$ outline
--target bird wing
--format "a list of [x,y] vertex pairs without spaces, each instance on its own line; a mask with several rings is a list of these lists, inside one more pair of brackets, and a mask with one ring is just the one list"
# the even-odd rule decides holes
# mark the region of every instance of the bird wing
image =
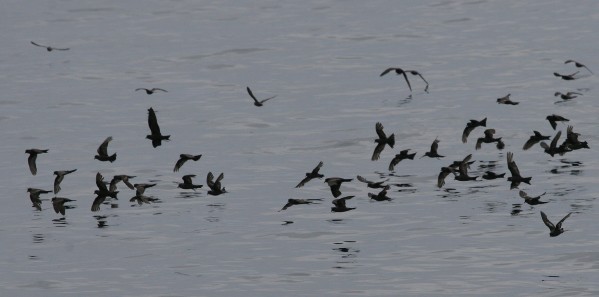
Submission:
[[61,190],[60,185],[60,184],[64,178],[64,175],[62,174],[57,174],[57,175],[54,182],[54,191],[55,195],[57,193]]
[[362,182],[367,183],[371,183],[371,181],[369,181],[363,177],[359,175],[357,175],[357,179]]
[[312,170],[311,174],[314,175],[318,174],[318,173],[320,169],[323,165],[323,163],[321,160],[318,165]]
[[556,135],[555,135],[553,140],[552,140],[550,145],[550,149],[555,149],[557,147],[557,143],[561,135],[561,131],[558,131]]
[[514,160],[513,162],[513,153],[509,152],[508,151],[507,158],[508,168],[512,176],[520,176],[520,172]]
[[104,193],[108,192],[108,190],[106,186],[103,181],[104,179],[100,172],[98,172],[96,176],[96,184],[99,190]]
[[134,189],[134,186],[128,181],[128,177],[123,178],[122,180],[127,186],[128,187],[131,189]]
[[312,177],[308,176],[305,177],[305,178],[301,180],[295,188],[303,187],[304,185],[312,179]]
[[[548,219],[546,214],[542,211],[540,212],[541,216],[544,223],[550,230],[554,230],[555,228],[555,227],[552,222]],[[569,214],[562,220],[562,221],[569,216]]]
[[160,129],[158,124],[156,115],[152,107],[151,109],[148,109],[149,113],[148,118],[148,122],[150,130],[152,135],[161,135]]
[[152,88],[152,91],[159,91],[168,92],[166,90],[159,88]]
[[37,155],[36,153],[32,153],[28,158],[28,162],[29,168],[32,174],[35,175],[36,175],[37,171],[36,162]]
[[104,195],[98,195],[94,200],[92,204],[91,210],[92,212],[96,212],[100,210],[100,206],[105,200],[106,196]]
[[478,138],[477,141],[475,148],[477,150],[481,149],[483,141],[484,141],[484,138]]
[[380,77],[381,77],[392,71],[398,69],[396,68],[390,67],[392,68],[388,68],[383,71],[380,75]]
[[524,199],[530,199],[530,198],[527,194],[527,193],[521,190],[519,192],[519,196]]
[[473,125],[467,125],[464,130],[462,136],[462,141],[463,143],[467,143],[467,139],[469,135],[469,134],[477,127]]
[[107,148],[109,143],[113,138],[110,136],[106,138],[102,144],[98,147],[97,151],[98,155],[103,156],[108,156]]
[[384,129],[383,125],[379,122],[377,122],[375,126],[375,130],[380,140],[381,139],[386,139],[387,137],[383,130]]
[[431,150],[429,151],[433,154],[437,154],[438,145],[439,141],[438,139],[435,139],[431,145]]
[[43,45],[39,44],[35,43],[37,42],[31,41],[31,44],[35,45],[35,46],[47,48],[48,46]]
[[380,155],[383,150],[385,146],[385,142],[381,142],[379,143],[378,143],[373,152],[373,154],[371,158],[372,161],[375,161],[379,159],[380,157]]
[[411,91],[412,91],[410,82],[409,81],[407,74],[404,72],[402,72],[402,73],[407,84],[410,90]]
[[[400,159],[399,155],[396,155],[391,161],[388,168],[390,172],[391,171],[395,169],[393,168],[399,163],[401,159]],[[358,179],[359,181],[359,178]]]
[[531,148],[532,146],[538,142],[540,141],[538,140],[537,140],[533,137],[531,136],[528,141],[524,144],[523,149],[523,150],[527,150]]
[[262,100],[261,99],[260,103],[263,103],[267,101],[276,97],[278,96],[276,95],[273,96]]
[[559,230],[560,229],[562,224],[571,214],[572,213],[569,213],[559,221],[556,226]]
[[214,183],[213,179],[214,177],[212,173],[213,172],[209,172],[207,175],[207,177],[206,182],[208,186],[212,189],[214,187]]
[[185,155],[181,155],[180,159],[176,162],[175,166],[173,171],[175,172],[179,171],[179,170],[188,159],[183,156]]
[[260,103],[253,94],[253,93],[249,87],[246,87],[246,89],[251,98],[257,103]]
[[194,175],[186,175],[182,177],[184,183],[187,184],[193,184],[192,179],[192,178],[196,176]]

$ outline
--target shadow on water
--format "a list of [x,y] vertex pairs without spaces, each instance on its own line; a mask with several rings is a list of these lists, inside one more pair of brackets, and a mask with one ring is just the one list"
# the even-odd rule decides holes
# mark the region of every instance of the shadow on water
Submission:
[[354,264],[357,262],[358,254],[361,251],[353,246],[358,242],[349,240],[351,241],[334,242],[335,247],[331,249],[341,256],[341,259],[335,262],[339,265],[331,267],[337,269],[345,269],[352,268],[346,264]]
[[67,222],[65,217],[63,217],[61,218],[52,220],[53,224],[57,227],[64,227],[68,225],[68,222]]

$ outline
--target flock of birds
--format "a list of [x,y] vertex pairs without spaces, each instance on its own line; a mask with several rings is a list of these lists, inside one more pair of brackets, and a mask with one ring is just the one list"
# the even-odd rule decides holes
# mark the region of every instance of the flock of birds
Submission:
[[[129,201],[142,205],[157,201],[153,197],[144,195],[146,189],[155,186],[155,183],[130,183],[135,176],[123,175],[114,175],[108,183],[99,171],[95,180],[97,189],[93,192],[96,196],[92,203],[91,212],[98,212],[102,204],[107,203],[107,199],[117,199],[117,184],[122,181],[130,190],[135,190],[135,194]],[[573,126],[567,126],[565,141],[558,143],[563,131],[558,131],[553,138],[543,135],[537,131],[524,143],[523,150],[528,150],[538,143],[551,158],[557,154],[561,155],[576,150],[589,147],[587,141],[579,141],[580,134],[575,132]],[[53,191],[35,188],[27,188],[33,208],[42,212],[42,194],[54,193],[55,197],[51,199],[54,211],[64,216],[68,207],[64,205],[75,200],[56,196],[61,191],[60,184],[67,175],[74,173],[77,169],[54,171],[55,178]],[[464,182],[477,180],[478,176],[469,176],[468,171],[473,162],[471,153],[461,160],[453,161],[450,165],[441,167],[437,180],[437,187],[442,188],[448,176],[453,175],[455,180]],[[351,182],[354,178],[328,177],[324,181],[329,187],[334,198],[331,212],[346,212],[356,208],[347,206],[347,201],[355,196],[342,196],[341,185],[346,182]],[[379,160],[383,151],[387,146],[393,149],[395,142],[394,134],[387,136],[381,123],[377,122],[375,126],[377,137],[374,141],[376,145],[371,158],[372,162]],[[170,141],[170,135],[162,135],[154,109],[151,106],[148,110],[148,125],[151,133],[147,137],[155,148],[162,145],[162,141]],[[507,152],[507,167],[511,175],[507,179],[510,183],[510,189],[515,189],[522,183],[530,184],[532,177],[523,177],[516,163],[512,152]],[[381,190],[377,193],[368,193],[369,198],[376,201],[392,200],[387,194],[391,186],[384,183],[389,180],[371,181],[357,174],[358,181],[366,184],[368,188]],[[481,149],[483,144],[493,144],[501,151],[505,146],[502,137],[495,137],[496,129],[485,129],[482,137],[476,139],[475,150]],[[381,72],[381,77],[391,72],[402,75],[411,92],[412,88],[408,75],[418,76],[426,85],[423,91],[428,92],[429,83],[419,71],[392,67]],[[215,196],[228,193],[221,183],[224,177],[223,172],[215,179],[213,173],[209,172],[206,178],[206,183],[209,188],[207,194]],[[102,162],[114,162],[118,155],[108,153],[108,145],[114,139],[108,136],[100,145],[94,158]],[[572,213],[567,214],[555,225],[549,220],[544,212],[540,211],[542,220],[549,229],[551,238],[564,232],[562,224]],[[28,166],[32,175],[37,175],[36,159],[38,155],[48,153],[48,149],[31,148],[25,151],[28,155]],[[487,127],[487,118],[480,120],[471,119],[466,125],[462,134],[462,142],[467,143],[469,136],[477,127]],[[392,171],[404,160],[414,160],[416,153],[405,149],[391,159],[387,170]],[[302,187],[314,179],[321,179],[325,176],[319,173],[325,163],[321,162],[298,183],[296,188]],[[178,184],[178,188],[195,191],[204,185],[193,184],[193,178],[197,176],[192,174],[182,176],[183,182]],[[202,155],[180,154],[180,158],[176,161],[173,171],[177,173],[187,161],[199,161]],[[319,203],[323,199],[300,199],[290,198],[280,211],[283,211],[294,205]],[[436,138],[432,143],[429,151],[422,154],[421,158],[427,157],[439,159],[446,157],[438,153],[440,140]],[[528,205],[536,205],[548,203],[539,199],[547,193],[532,197],[520,189],[519,195]],[[545,117],[555,131],[559,122],[566,122],[570,120],[555,114]],[[488,180],[503,179],[506,173],[498,173],[487,170],[481,178]],[[555,92],[555,96],[565,100],[571,100],[582,94],[577,92]],[[260,107],[275,96],[260,100],[256,98],[251,89],[247,86],[246,91],[253,100],[255,106]],[[566,75],[555,72],[555,76],[564,80],[574,80],[579,78],[579,71]],[[516,105],[520,103],[510,100],[511,93],[497,100],[497,104]],[[44,48],[50,52],[56,50],[65,51],[70,49],[43,45],[30,41],[33,45]],[[168,92],[160,88],[138,88],[134,91],[145,91],[148,96],[158,91]],[[583,68],[592,74],[591,70],[583,64],[573,60],[566,60],[565,64],[573,63],[576,68]]]

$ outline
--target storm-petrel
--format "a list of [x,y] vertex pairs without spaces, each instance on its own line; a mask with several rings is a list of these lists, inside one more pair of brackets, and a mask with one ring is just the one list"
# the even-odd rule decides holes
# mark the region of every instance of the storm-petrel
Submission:
[[185,175],[182,177],[183,183],[179,183],[178,186],[179,188],[184,189],[193,189],[195,192],[195,189],[204,187],[202,186],[204,185],[197,185],[193,184],[192,178],[197,176],[195,174],[191,174],[189,175]]
[[58,50],[63,51],[69,50],[71,48],[59,48],[43,45],[36,43],[33,41],[31,41],[31,45],[32,44],[36,46],[46,48],[47,51],[50,52],[54,50]]
[[495,129],[486,129],[484,132],[484,137],[480,138],[477,139],[477,142],[475,148],[477,150],[481,149],[482,145],[482,143],[490,143],[497,142],[497,147],[498,149],[502,149],[504,148],[504,144],[501,139],[503,138],[499,137],[501,138],[495,138],[492,136],[496,133]]
[[574,76],[580,72],[578,70],[577,72],[570,74],[565,75],[554,72],[554,76],[558,77],[564,80],[574,80],[578,78]]
[[254,95],[250,88],[248,87],[246,87],[246,89],[251,98],[254,100],[254,105],[258,107],[259,107],[263,106],[264,102],[265,102],[276,97],[276,95],[259,101]]
[[462,135],[462,142],[465,143],[467,142],[467,139],[470,133],[477,127],[486,127],[486,122],[487,118],[482,119],[484,120],[479,121],[472,119],[467,123]]
[[554,114],[547,116],[546,118],[549,122],[553,129],[555,130],[557,126],[557,122],[559,121],[566,122],[564,121],[569,121],[569,119],[567,119],[561,116]]
[[393,199],[387,196],[387,192],[390,188],[390,186],[388,185],[384,187],[378,194],[368,193],[369,198],[370,198],[377,201],[389,201]]
[[341,184],[344,182],[350,182],[354,179],[346,179],[338,177],[332,177],[330,178],[326,178],[324,182],[328,184],[331,190],[332,195],[336,198],[341,195],[340,188]]
[[545,136],[541,134],[541,133],[537,131],[533,131],[534,133],[534,135],[530,136],[529,140],[524,144],[523,149],[523,150],[527,150],[537,143],[543,140],[549,140],[550,138],[550,136]]
[[568,92],[565,94],[564,94],[560,92],[555,92],[554,95],[555,96],[557,97],[558,95],[561,99],[566,100],[568,100],[573,99],[579,97],[575,95],[582,95],[582,93],[574,92]]
[[319,163],[311,172],[307,173],[306,172],[306,177],[296,185],[295,189],[303,186],[312,179],[315,178],[321,178],[325,176],[319,173],[320,168],[323,166],[323,162],[321,160]]
[[185,162],[189,160],[198,161],[202,156],[201,154],[199,155],[184,154],[180,154],[180,158],[179,159],[176,163],[173,171],[176,172],[182,167]]
[[31,203],[32,201],[32,206],[36,208],[38,211],[42,211],[41,204],[42,202],[39,196],[41,194],[45,194],[50,193],[53,191],[49,191],[35,188],[29,188],[28,187],[27,192],[29,192]]
[[55,197],[51,199],[53,205],[53,209],[54,209],[56,213],[61,213],[59,214],[65,215],[65,207],[64,205],[65,203],[75,201],[67,198],[59,197]]
[[503,178],[504,177],[506,173],[498,174],[491,171],[486,171],[482,178],[487,180],[491,180],[499,178]]
[[518,105],[519,103],[520,102],[515,102],[510,100],[510,98],[511,94],[508,94],[505,96],[497,99],[497,103],[499,104],[514,105]]
[[97,151],[98,155],[97,154],[94,158],[100,161],[110,161],[111,163],[116,160],[117,156],[115,152],[113,155],[108,155],[107,148],[109,143],[113,138],[110,136],[104,140],[104,142],[98,147]]
[[126,186],[132,190],[136,188],[129,182],[129,179],[135,178],[135,176],[121,175],[115,175],[111,181],[109,185],[109,192],[114,192],[116,191],[118,182],[123,181],[126,185]]
[[373,141],[377,143],[377,145],[374,150],[371,159],[373,161],[380,159],[380,155],[384,148],[387,143],[392,149],[395,143],[395,139],[394,134],[391,134],[388,138],[386,135],[384,131],[383,130],[383,125],[379,122],[377,122],[375,126],[375,130],[378,136],[379,137]]
[[285,210],[290,207],[294,205],[307,204],[311,204],[316,202],[314,201],[322,201],[322,199],[301,199],[290,198],[287,202],[279,212]]
[[432,158],[443,158],[444,156],[438,154],[437,149],[438,151],[438,145],[440,141],[437,139],[435,139],[431,145],[430,151],[425,153],[424,154],[421,158],[425,157],[426,156]]
[[540,143],[540,145],[544,150],[544,152],[548,154],[552,157],[556,154],[558,154],[562,155],[566,152],[570,150],[565,147],[559,146],[558,148],[557,143],[561,135],[561,131],[558,131],[552,140],[549,146],[547,143],[543,142]]
[[546,194],[546,192],[535,197],[532,197],[528,195],[525,191],[520,190],[518,195],[526,201],[524,202],[530,205],[535,205],[549,203],[545,201],[540,201],[540,198]]
[[75,172],[77,169],[72,169],[74,170],[55,171],[54,170],[54,175],[56,175],[56,177],[54,181],[54,194],[56,194],[61,190],[60,185],[60,184],[64,178],[65,175]]
[[573,63],[578,68],[584,68],[590,72],[592,75],[593,73],[588,67],[581,63],[571,59],[564,61],[564,64]]
[[406,82],[411,92],[412,91],[411,86],[411,85],[407,76],[407,73],[410,73],[412,75],[416,75],[420,77],[426,84],[426,86],[424,90],[426,93],[428,90],[429,84],[423,76],[418,71],[414,70],[404,70],[400,68],[393,67],[389,68],[388,68],[381,73],[380,76],[381,77],[394,70],[397,75],[403,75]]
[[156,92],[157,91],[167,92],[166,90],[159,88],[154,88],[150,89],[144,88],[138,88],[136,89],[135,90],[135,91],[144,90],[148,96],[149,95],[150,95]]
[[507,178],[508,181],[511,181],[511,189],[516,188],[517,188],[520,183],[522,182],[526,183],[530,185],[530,181],[532,177],[523,177],[521,176],[518,168],[514,160],[513,159],[513,153],[508,151],[507,156],[507,165],[509,170],[512,176]]
[[540,211],[542,219],[544,223],[550,230],[550,237],[554,237],[559,235],[564,232],[566,231],[561,227],[563,222],[572,214],[570,213],[569,213],[564,217],[555,225],[548,219],[546,214],[542,211]]
[[356,208],[348,208],[346,205],[346,200],[348,200],[354,197],[355,196],[348,196],[344,197],[332,200],[332,204],[335,206],[331,208],[332,213],[333,212],[344,212],[349,211],[354,209]]
[[409,154],[408,151],[411,149],[408,149],[400,151],[400,154],[396,154],[394,158],[391,161],[389,165],[389,171],[393,171],[395,166],[401,161],[405,159],[408,159],[413,160],[416,154],[416,153]]
[[146,138],[152,140],[152,144],[154,148],[161,145],[162,144],[162,140],[168,140],[170,139],[170,135],[162,135],[158,124],[156,115],[152,107],[148,109],[148,113],[149,111],[148,120],[149,127],[151,131],[151,134],[146,136]]
[[469,167],[468,163],[471,159],[472,158],[472,154],[470,154],[464,158],[460,163],[459,166],[458,175],[454,176],[456,180],[461,181],[465,181],[476,180],[478,176],[476,176],[472,177],[468,175],[468,167]]
[[37,171],[36,161],[37,155],[43,153],[47,153],[49,149],[41,149],[31,148],[33,149],[28,149],[24,152],[28,154],[29,154],[28,161],[29,168],[32,174],[32,175],[36,175]]
[[207,184],[210,189],[208,192],[208,194],[216,196],[222,194],[227,193],[226,188],[221,186],[221,181],[224,177],[224,173],[221,173],[216,180],[213,181],[214,177],[214,175],[210,171],[207,176]]
[[375,182],[368,180],[363,177],[359,175],[357,175],[357,179],[362,182],[367,184],[367,187],[372,188],[383,188],[387,186],[382,184],[387,181],[388,181],[388,179],[383,181]]

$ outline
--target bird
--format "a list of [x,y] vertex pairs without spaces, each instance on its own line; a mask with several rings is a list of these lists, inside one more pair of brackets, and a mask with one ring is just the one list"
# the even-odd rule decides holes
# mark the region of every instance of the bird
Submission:
[[411,73],[410,74],[419,76],[426,84],[426,86],[424,90],[426,93],[428,90],[429,84],[425,79],[418,71],[414,70],[404,70],[400,68],[393,67],[389,68],[388,68],[381,73],[380,76],[381,77],[394,70],[397,75],[403,75],[406,82],[411,92],[412,90],[411,85],[407,76],[407,73]]
[[415,160],[414,159],[416,153],[409,154],[409,149],[404,150],[400,151],[400,154],[396,154],[394,158],[391,161],[388,168],[390,170],[388,171],[393,171],[395,166],[401,161],[405,159]]
[[338,177],[332,177],[330,178],[326,178],[324,182],[328,184],[331,190],[332,195],[336,198],[341,195],[340,188],[341,184],[344,182],[350,182],[354,179],[346,179]]
[[578,78],[574,76],[580,72],[578,70],[577,72],[570,74],[565,75],[554,72],[554,76],[558,77],[564,80],[574,80]]
[[462,135],[462,142],[465,143],[467,142],[467,139],[470,133],[477,127],[486,127],[486,124],[487,118],[482,119],[484,120],[479,121],[472,119],[467,123]]
[[523,149],[523,150],[527,150],[533,146],[535,144],[543,140],[549,140],[550,138],[550,136],[545,136],[541,134],[541,133],[537,131],[533,131],[534,133],[534,135],[530,136],[529,140],[524,144]]
[[395,139],[394,134],[391,134],[388,138],[386,135],[383,130],[384,129],[383,125],[379,122],[377,122],[375,126],[375,130],[378,136],[378,138],[373,142],[377,143],[377,145],[374,150],[373,154],[371,158],[372,161],[378,160],[380,157],[380,155],[386,145],[389,145],[392,149],[395,143]]
[[96,198],[93,200],[91,210],[92,212],[96,212],[100,210],[100,205],[104,202],[107,197],[108,196],[104,195],[97,194]]
[[435,158],[440,159],[438,158],[443,158],[444,156],[438,154],[437,149],[438,151],[438,144],[440,141],[436,138],[431,145],[430,151],[425,153],[421,158],[422,158],[426,156],[431,158]]
[[562,228],[562,223],[573,213],[569,213],[564,217],[555,225],[548,219],[546,214],[542,211],[540,211],[542,219],[544,223],[550,230],[550,237],[554,237],[559,235],[566,231]]
[[508,94],[505,96],[497,99],[497,103],[499,104],[514,105],[518,105],[519,103],[520,102],[515,102],[510,100],[510,98],[511,94]]
[[24,152],[28,154],[29,154],[28,161],[29,168],[32,175],[36,175],[37,173],[36,159],[38,154],[47,153],[49,149],[41,149],[31,148],[33,149],[28,149]]
[[185,162],[189,160],[198,161],[202,156],[201,154],[199,155],[184,154],[180,154],[180,158],[179,159],[176,163],[173,171],[176,172],[178,172]]
[[535,205],[549,203],[545,201],[540,201],[540,199],[544,194],[545,196],[546,192],[543,193],[538,196],[534,197],[529,196],[525,191],[520,190],[518,195],[526,201],[524,202],[530,205]]
[[104,182],[104,178],[100,172],[99,171],[96,175],[96,185],[98,189],[94,191],[95,194],[99,196],[104,196],[105,199],[106,197],[107,196],[117,199],[117,197],[118,191],[111,191],[109,190]]
[[45,49],[49,52],[50,52],[54,50],[58,50],[63,51],[69,50],[71,48],[59,48],[43,45],[37,43],[33,41],[31,41],[31,44],[35,45],[35,46],[47,48]]
[[166,90],[159,88],[154,88],[150,89],[144,88],[138,88],[134,90],[136,91],[143,90],[145,91],[147,95],[151,95],[157,91],[167,92]]
[[115,152],[114,154],[109,156],[107,150],[108,145],[113,138],[110,136],[104,140],[104,142],[98,147],[97,151],[98,155],[97,154],[94,158],[100,161],[107,161],[111,162],[111,163],[115,161],[117,156]]
[[459,181],[463,181],[476,180],[477,176],[472,177],[468,175],[468,163],[471,159],[472,158],[472,154],[470,154],[464,158],[460,163],[458,169],[458,175],[454,175],[455,179]]
[[121,175],[115,175],[111,181],[109,185],[109,192],[115,192],[116,190],[116,185],[121,181],[126,184],[126,186],[132,190],[136,188],[129,182],[129,179],[135,178],[135,176]]
[[224,177],[224,173],[221,173],[216,180],[213,181],[214,177],[214,175],[210,171],[207,176],[207,184],[210,189],[208,192],[208,194],[216,196],[222,194],[227,193],[226,188],[221,186],[221,181]]
[[357,175],[357,179],[362,182],[365,183],[367,183],[367,187],[372,188],[383,188],[387,186],[382,184],[387,181],[388,181],[388,179],[383,181],[377,182],[373,182],[366,179],[360,175]]
[[569,59],[565,61],[564,64],[573,63],[578,68],[582,68],[580,67],[587,69],[592,75],[593,73],[588,67],[581,63],[571,59]]
[[179,183],[178,186],[179,188],[184,189],[193,189],[195,192],[195,189],[204,187],[202,186],[204,185],[194,185],[192,179],[193,177],[197,177],[196,176],[195,174],[191,174],[189,175],[185,175],[182,177],[183,181],[183,183]]
[[141,183],[139,184],[134,184],[134,188],[136,189],[136,196],[140,196],[144,194],[146,189],[152,187],[156,186],[156,183]]
[[564,122],[565,121],[569,121],[569,119],[567,119],[559,115],[553,114],[546,117],[553,129],[554,130],[555,130],[557,126],[557,122],[560,121]]
[[57,197],[55,197],[51,199],[53,206],[54,209],[56,213],[61,213],[59,214],[65,215],[65,207],[64,205],[65,203],[75,201],[67,198]]
[[390,186],[388,185],[384,187],[378,194],[368,193],[369,198],[370,198],[377,201],[383,201],[387,200],[388,201],[392,200],[391,198],[387,196],[387,192],[390,188]]
[[575,150],[583,148],[585,148],[589,149],[588,142],[586,141],[581,141],[577,138],[580,134],[573,131],[573,126],[568,126],[567,130],[566,139],[560,146],[560,150]]
[[319,163],[311,172],[307,173],[305,178],[301,180],[295,188],[303,187],[304,185],[312,179],[317,178],[321,178],[325,176],[319,173],[320,168],[323,166],[323,162],[321,160]]
[[574,92],[568,92],[565,94],[564,94],[560,92],[555,92],[554,95],[555,96],[557,97],[558,95],[561,99],[566,100],[568,100],[573,99],[579,97],[575,95],[582,95],[582,93]]
[[267,101],[276,97],[276,95],[259,101],[254,95],[250,88],[248,87],[246,87],[246,89],[251,98],[254,100],[254,105],[258,107],[264,106],[262,105]]
[[516,164],[514,160],[513,159],[513,153],[508,151],[507,156],[507,165],[509,170],[512,176],[507,178],[508,181],[511,181],[511,188],[517,188],[520,183],[522,182],[526,183],[530,185],[530,181],[532,177],[522,177]]
[[54,175],[56,175],[56,177],[54,181],[54,194],[56,194],[61,190],[60,185],[60,184],[64,178],[65,175],[75,172],[77,169],[72,169],[74,170],[55,171],[54,170]]
[[547,143],[543,142],[540,143],[540,145],[544,150],[544,152],[548,154],[552,157],[556,154],[558,154],[562,155],[569,150],[566,146],[557,146],[557,143],[561,135],[562,131],[558,131],[551,142],[548,146]]
[[356,208],[348,208],[346,205],[346,200],[348,200],[354,197],[355,196],[348,196],[344,197],[332,200],[332,204],[335,206],[331,208],[331,212],[344,212],[349,211],[354,209]]
[[311,204],[316,202],[314,201],[322,201],[322,199],[301,199],[290,198],[287,202],[279,212],[285,210],[290,207],[294,205],[307,204]]
[[486,171],[482,178],[487,180],[491,180],[499,178],[503,178],[504,177],[506,173],[498,174],[495,173],[491,171]]
[[151,134],[146,136],[146,138],[152,140],[152,144],[154,148],[161,145],[162,144],[162,140],[170,140],[170,135],[162,135],[158,124],[156,115],[153,109],[154,108],[149,108],[148,111],[149,113],[148,118],[148,122],[150,130],[151,130]]
[[440,172],[438,176],[437,183],[437,187],[440,188],[445,184],[445,178],[451,173],[453,173],[455,177],[455,171],[453,168],[449,167],[442,167]]
[[144,203],[149,204],[152,202],[158,201],[158,199],[156,198],[151,197],[143,195],[136,195],[131,198],[130,198],[129,202],[136,202],[140,205],[142,205]]
[[481,149],[482,145],[482,143],[490,143],[497,142],[497,148],[499,149],[503,149],[504,145],[504,144],[501,139],[503,138],[499,137],[501,138],[492,138],[496,131],[494,130],[496,129],[486,129],[484,132],[484,137],[480,138],[477,139],[477,142],[475,148],[477,150]]
[[53,192],[45,190],[41,189],[33,188],[29,188],[28,187],[27,192],[29,192],[31,203],[32,201],[32,206],[36,208],[38,211],[42,211],[41,204],[42,202],[39,196],[41,194],[45,194]]

